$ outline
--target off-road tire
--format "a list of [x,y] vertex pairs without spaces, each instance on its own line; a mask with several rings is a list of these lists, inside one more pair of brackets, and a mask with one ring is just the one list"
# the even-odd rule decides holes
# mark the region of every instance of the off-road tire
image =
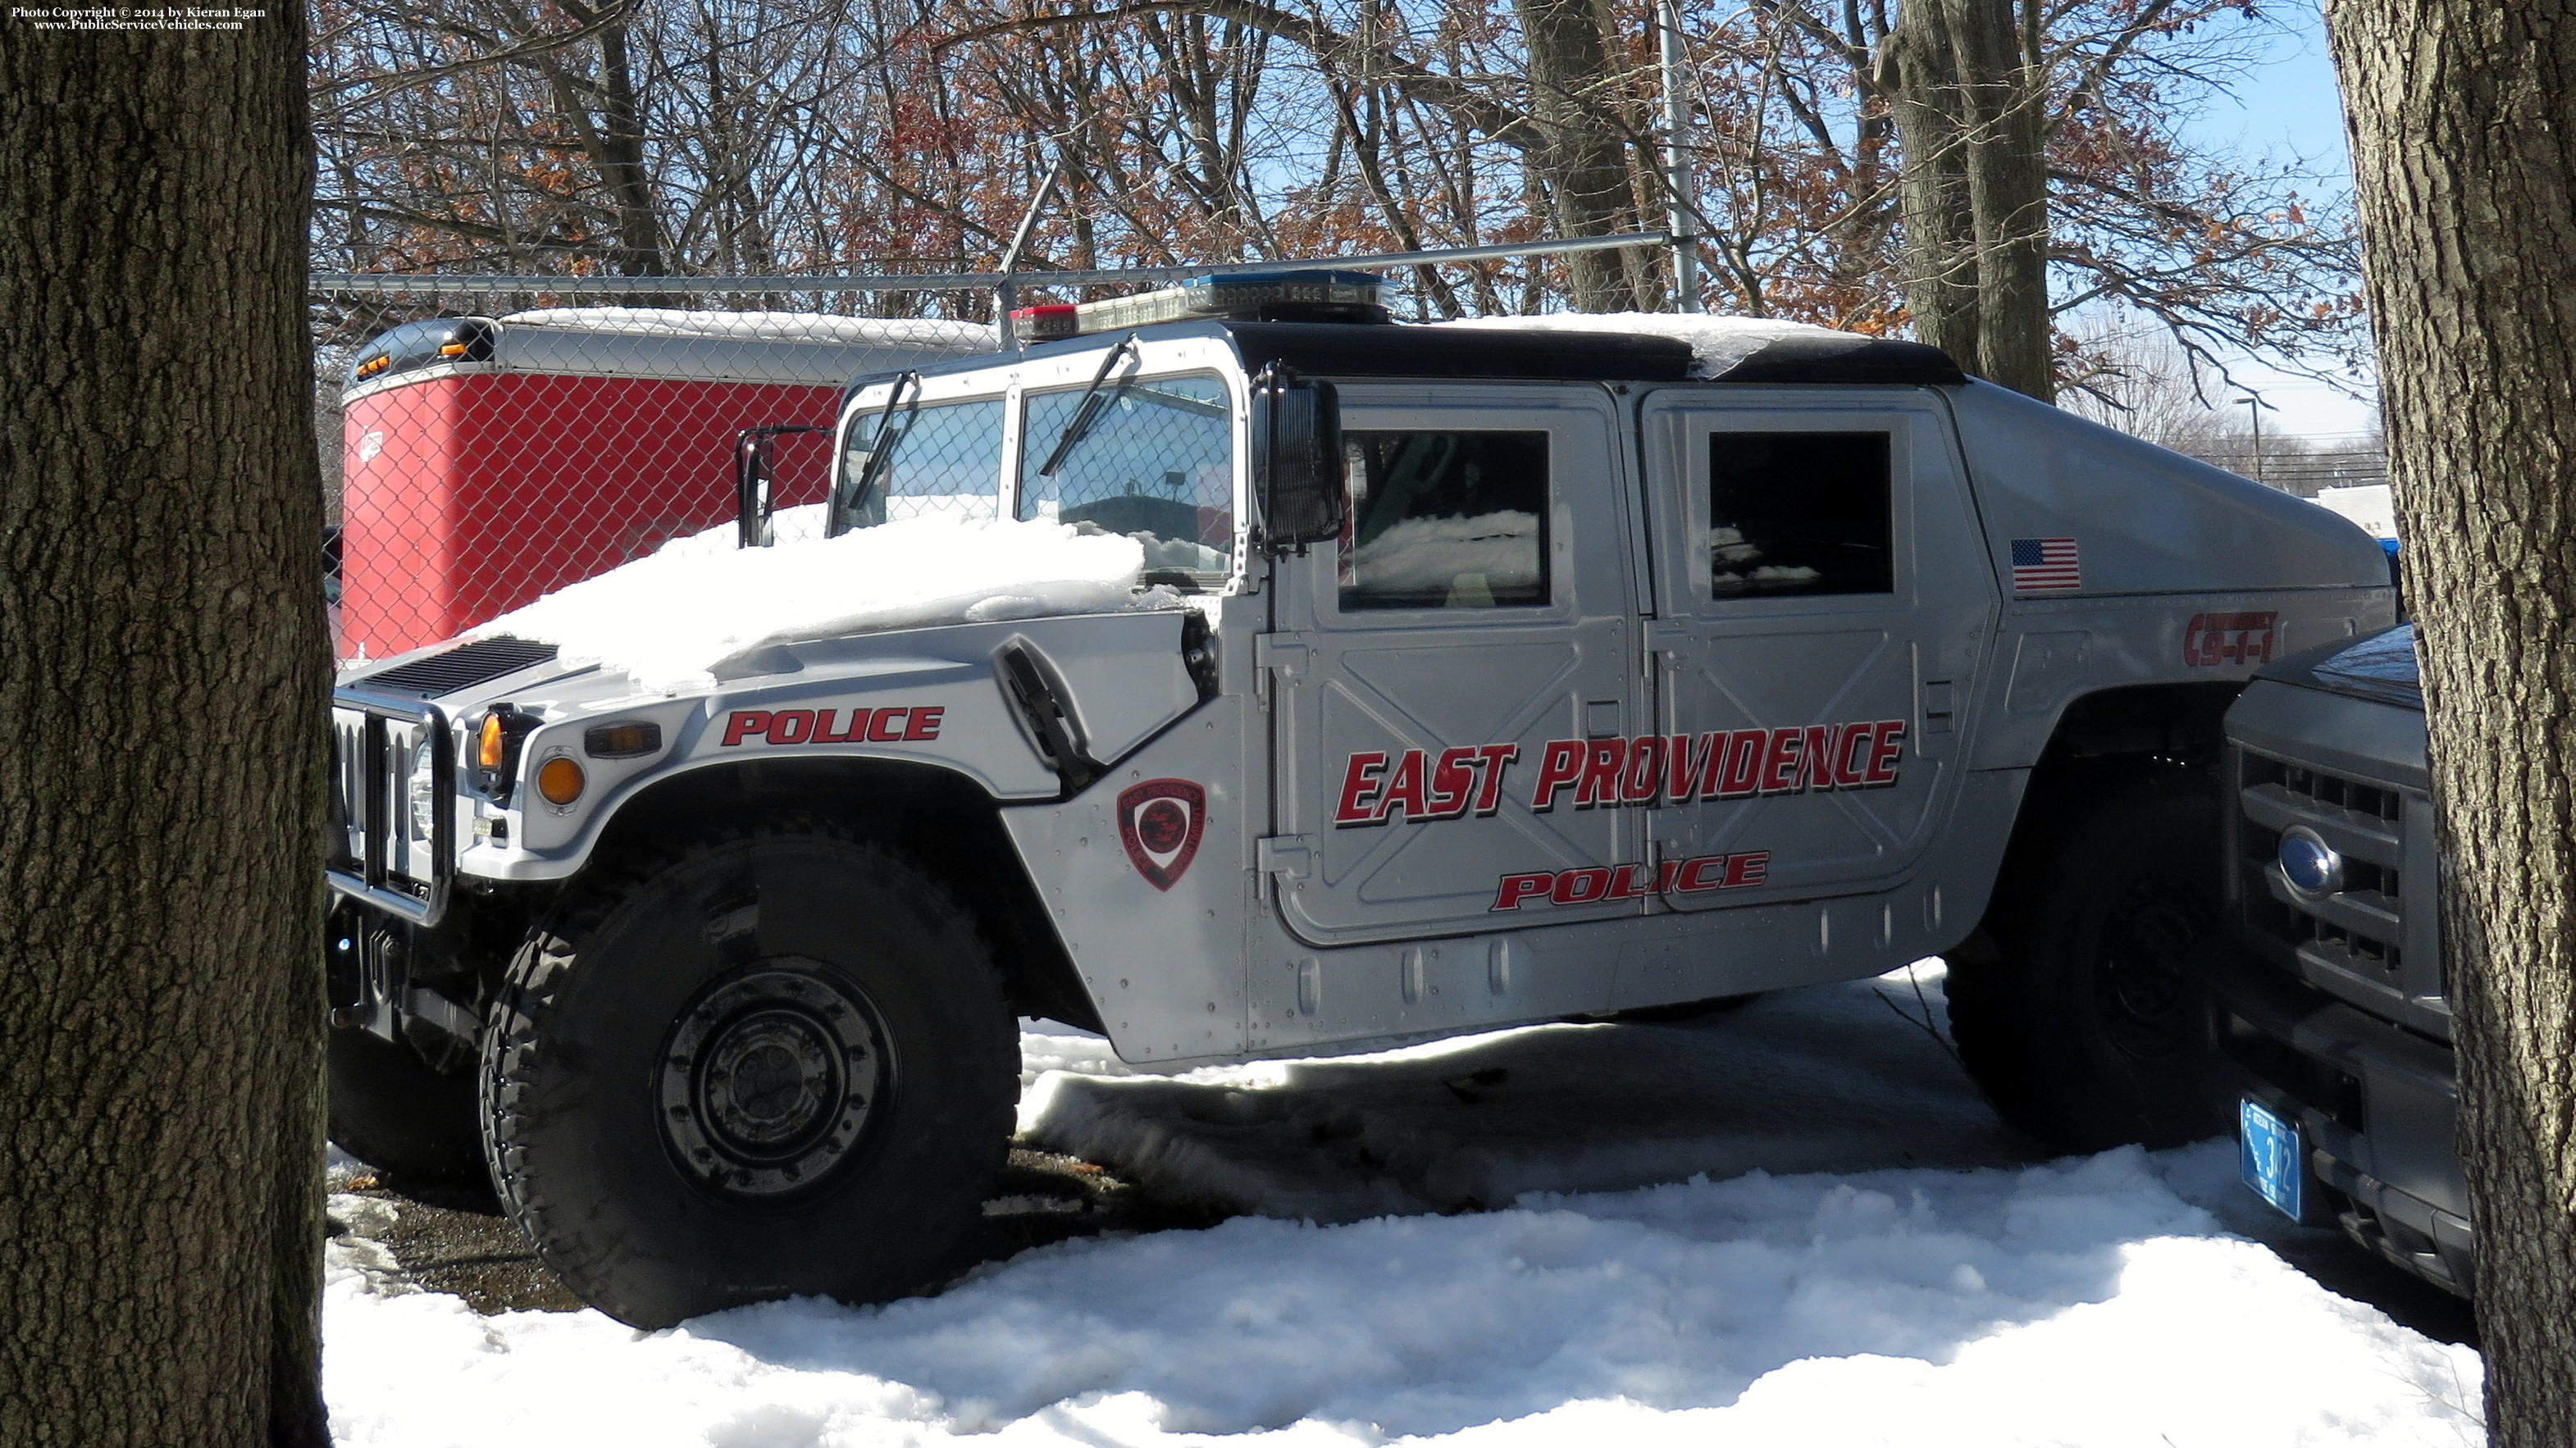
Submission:
[[2202,1094],[2200,1066],[2207,1048],[2206,1005],[2195,962],[2220,938],[2221,845],[2216,791],[2205,778],[2177,772],[2169,777],[2128,780],[2051,808],[2017,839],[1980,937],[1950,955],[1947,993],[1952,1030],[1964,1065],[2004,1120],[2060,1150],[2091,1152],[2132,1142],[2161,1148],[2215,1134],[2226,1128]]
[[448,1186],[480,1183],[486,1174],[475,1072],[439,1075],[408,1045],[387,1041],[362,1029],[332,1029],[328,1042],[328,1138],[343,1151],[403,1184]]
[[[810,1293],[862,1304],[895,1298],[939,1281],[1006,1153],[1017,1090],[1016,1037],[1000,977],[973,922],[929,876],[882,849],[794,822],[708,839],[570,894],[533,932],[515,960],[484,1037],[483,1140],[501,1202],[561,1281],[612,1317],[646,1329],[745,1303]],[[774,1125],[789,1156],[756,1156]],[[754,1104],[792,1102],[761,1117]]]

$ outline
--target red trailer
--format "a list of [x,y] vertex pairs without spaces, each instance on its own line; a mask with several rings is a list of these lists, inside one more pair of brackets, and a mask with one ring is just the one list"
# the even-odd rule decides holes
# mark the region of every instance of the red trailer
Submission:
[[[777,424],[830,427],[842,387],[849,378],[992,349],[993,329],[978,324],[781,313],[682,312],[627,308],[576,308],[420,321],[389,330],[357,355],[344,396],[341,656],[376,659],[443,640],[568,584],[734,517],[733,447],[742,429]],[[822,500],[829,470],[825,436],[782,435],[771,453],[778,506]]]

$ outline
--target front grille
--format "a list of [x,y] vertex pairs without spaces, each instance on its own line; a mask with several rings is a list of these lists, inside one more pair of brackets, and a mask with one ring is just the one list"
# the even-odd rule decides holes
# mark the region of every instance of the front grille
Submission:
[[[2421,806],[2396,787],[2239,747],[2238,893],[2245,923],[2257,937],[2276,943],[2280,963],[2311,979],[2335,975],[2400,995],[2438,994],[2413,979],[2407,948],[2410,886],[2431,884],[2415,880],[2406,859],[2406,841],[2418,823],[2408,813]],[[2345,865],[2342,889],[2315,899],[2293,891],[2277,864],[2284,832],[2305,825],[2340,855]]]
[[556,658],[558,646],[504,636],[472,641],[356,681],[356,685],[372,692],[414,695],[425,699],[435,698],[479,685]]

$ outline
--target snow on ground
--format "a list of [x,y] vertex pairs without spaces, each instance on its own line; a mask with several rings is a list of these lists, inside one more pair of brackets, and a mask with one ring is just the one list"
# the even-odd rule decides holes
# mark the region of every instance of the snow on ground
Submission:
[[[2086,1445],[2476,1444],[2479,1361],[2324,1290],[2248,1234],[2289,1234],[2236,1186],[2228,1144],[2041,1162],[1988,1118],[1933,1036],[1894,1007],[1940,1021],[1936,965],[1907,977],[1790,993],[1684,1023],[1540,1027],[1343,1061],[1269,1063],[1159,1075],[1120,1064],[1097,1038],[1035,1025],[1024,1038],[1024,1127],[1037,1140],[1081,1140],[1126,1174],[1264,1211],[1205,1231],[1078,1239],[978,1270],[940,1296],[859,1310],[811,1300],[746,1308],[645,1335],[591,1313],[475,1316],[453,1297],[387,1288],[359,1225],[332,1245],[325,1376],[337,1439],[351,1445],[618,1443],[759,1448],[948,1442],[965,1433],[1020,1445],[1701,1443]],[[1519,1190],[1504,1210],[1313,1223],[1397,1202],[1411,1209]]]
[[1444,327],[1627,333],[1674,337],[1691,344],[1694,354],[1693,376],[1718,377],[1777,339],[1800,336],[1848,339],[1856,344],[1867,339],[1854,334],[1792,321],[1731,316],[1623,312],[1619,313],[1554,313],[1522,317],[1491,317],[1453,320],[1428,325]]
[[630,674],[646,689],[669,690],[708,686],[724,663],[768,644],[873,630],[1178,605],[1169,590],[1136,591],[1144,554],[1136,539],[1043,521],[906,518],[824,539],[821,504],[782,510],[773,517],[774,547],[739,549],[733,523],[665,543],[657,552],[596,577],[567,586],[471,631],[474,637],[509,635],[558,645],[565,663],[597,663]]

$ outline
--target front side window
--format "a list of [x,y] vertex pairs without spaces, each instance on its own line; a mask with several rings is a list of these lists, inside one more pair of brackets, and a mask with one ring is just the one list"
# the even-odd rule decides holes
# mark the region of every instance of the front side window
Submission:
[[1787,432],[1717,432],[1710,436],[1708,556],[1712,599],[1893,593],[1891,434],[1865,431]]
[[[884,456],[866,496],[858,501],[855,524],[865,526],[925,515],[984,521],[998,516],[1004,403],[997,398],[900,407],[884,422]],[[843,463],[845,487],[859,480],[879,439],[879,413],[865,410],[849,424]]]
[[1345,433],[1349,517],[1340,559],[1341,609],[1444,609],[1547,605],[1548,601],[1549,433],[1542,431],[1354,431]]
[[1093,392],[1077,389],[1033,395],[1025,403],[1018,511],[1021,519],[1052,519],[1086,531],[1121,533],[1137,539],[1145,549],[1143,580],[1197,592],[1222,586],[1231,572],[1235,522],[1232,408],[1223,382],[1211,376],[1109,381]]

